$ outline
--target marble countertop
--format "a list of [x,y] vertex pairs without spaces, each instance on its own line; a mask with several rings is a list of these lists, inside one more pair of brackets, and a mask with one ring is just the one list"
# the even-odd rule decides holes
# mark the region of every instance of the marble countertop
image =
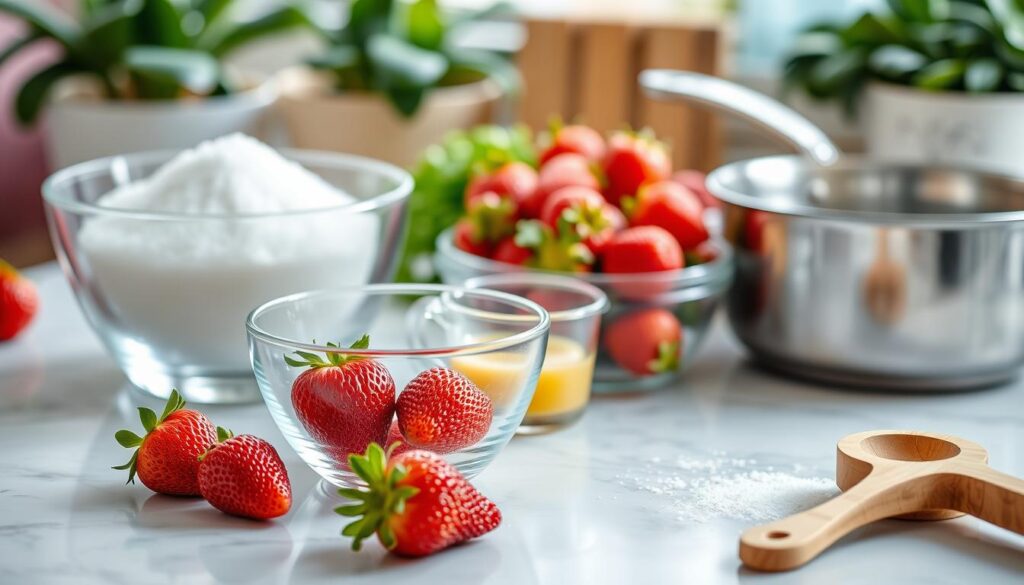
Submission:
[[835,442],[845,434],[879,428],[911,428],[959,435],[987,446],[994,468],[1024,477],[1024,382],[967,394],[901,395],[840,391],[777,378],[750,367],[724,326],[719,324],[683,382],[657,393],[596,399],[579,425],[557,434],[516,439],[474,483],[501,506],[506,521],[496,531],[472,543],[417,562],[387,556],[375,543],[356,555],[339,535],[344,520],[329,511],[336,504],[283,441],[262,405],[204,408],[215,420],[238,431],[262,435],[277,446],[290,470],[296,502],[290,514],[274,522],[259,523],[226,517],[200,501],[155,495],[140,485],[123,486],[123,473],[109,469],[127,457],[111,436],[117,428],[138,426],[135,405],[158,403],[131,389],[82,319],[68,287],[53,264],[27,271],[42,289],[42,312],[28,332],[16,341],[0,345],[0,583],[375,583],[422,582],[531,584],[676,582],[697,583],[1019,583],[1024,581],[1024,538],[968,517],[934,524],[886,520],[856,532],[800,571],[761,575],[741,567],[737,557],[737,538],[744,528],[832,496]]

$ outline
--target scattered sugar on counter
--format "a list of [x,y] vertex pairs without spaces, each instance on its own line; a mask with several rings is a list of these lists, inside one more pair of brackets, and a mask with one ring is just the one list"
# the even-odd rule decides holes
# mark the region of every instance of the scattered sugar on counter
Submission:
[[[371,214],[346,212],[345,206],[356,200],[257,140],[237,134],[210,141],[176,156],[147,178],[119,186],[96,201],[100,207],[179,214],[174,220],[146,221],[112,215],[89,217],[80,234],[80,243],[110,310],[134,333],[168,349],[166,358],[192,365],[247,370],[244,316],[254,307],[272,298],[297,291],[362,284],[368,281],[378,245],[379,219]],[[244,216],[317,210],[321,211],[262,218],[237,219]]]
[[701,523],[721,518],[757,523],[772,521],[813,507],[837,495],[838,489],[830,478],[804,476],[802,467],[794,466],[791,472],[779,470],[770,467],[757,469],[757,460],[723,457],[701,458],[679,457],[674,462],[652,457],[643,469],[620,477],[620,485],[655,496],[655,502],[682,522]]

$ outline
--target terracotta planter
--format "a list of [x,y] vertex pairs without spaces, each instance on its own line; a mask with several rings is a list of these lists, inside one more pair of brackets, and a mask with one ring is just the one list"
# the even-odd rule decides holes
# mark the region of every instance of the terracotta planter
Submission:
[[490,121],[494,108],[501,96],[499,87],[489,80],[458,86],[437,89],[430,92],[415,115],[408,119],[402,118],[381,95],[370,93],[339,93],[334,90],[329,77],[303,68],[292,68],[281,73],[277,78],[280,95],[278,107],[283,116],[291,145],[298,148],[336,151],[367,156],[407,167],[413,164],[427,146],[438,142],[451,130],[465,128]]
[[263,139],[266,117],[276,97],[273,84],[265,83],[250,90],[226,96],[199,99],[156,101],[118,101],[101,99],[81,88],[63,87],[56,98],[48,107],[45,139],[48,158],[53,169],[100,157],[140,151],[190,148],[203,141],[234,132],[241,132]]
[[898,85],[875,83],[866,91],[865,145],[869,156],[897,162],[965,165],[1017,174],[1024,173],[1024,94],[972,94],[961,92],[928,92]]

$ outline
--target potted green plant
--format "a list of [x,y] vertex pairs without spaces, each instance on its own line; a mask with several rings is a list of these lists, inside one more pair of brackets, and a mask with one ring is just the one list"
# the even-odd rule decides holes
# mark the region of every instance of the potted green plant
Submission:
[[1024,146],[1024,6],[1019,0],[888,0],[888,11],[867,12],[848,24],[819,24],[808,29],[797,41],[785,69],[786,85],[799,88],[815,99],[841,101],[851,114],[863,113],[865,145],[869,155],[897,161],[966,164],[1020,173]]
[[310,24],[304,13],[291,4],[245,18],[238,18],[236,0],[88,0],[81,2],[81,13],[77,21],[46,4],[21,0],[0,0],[0,12],[15,16],[28,24],[25,35],[0,52],[0,64],[29,45],[49,39],[64,50],[60,59],[29,77],[15,94],[15,115],[22,124],[31,125],[47,110],[47,145],[51,165],[59,167],[100,156],[132,151],[192,146],[203,140],[236,131],[258,133],[260,121],[275,99],[270,87],[230,70],[222,65],[222,57],[249,42],[280,31]]
[[488,120],[503,91],[514,90],[518,79],[514,67],[499,55],[485,51],[460,48],[451,41],[458,29],[481,14],[452,14],[441,11],[435,0],[356,0],[351,3],[346,25],[338,30],[322,30],[331,44],[304,66],[287,70],[279,77],[281,93],[279,107],[283,113],[291,143],[298,147],[343,151],[381,159],[405,166],[413,164],[423,149],[439,141],[450,130],[470,127]]

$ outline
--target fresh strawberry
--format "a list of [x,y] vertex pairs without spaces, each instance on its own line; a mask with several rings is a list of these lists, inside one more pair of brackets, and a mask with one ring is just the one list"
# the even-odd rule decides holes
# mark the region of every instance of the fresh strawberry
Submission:
[[471,446],[483,439],[489,429],[493,416],[493,404],[491,398],[466,377],[450,368],[436,367],[420,373],[408,383],[398,398],[396,410],[402,434],[410,445],[439,453],[447,453]]
[[541,220],[559,233],[570,232],[580,239],[594,254],[599,254],[615,232],[624,228],[626,221],[620,210],[606,202],[599,192],[585,187],[565,187],[552,194],[548,199],[541,213]]
[[678,243],[668,231],[656,226],[642,226],[628,228],[615,234],[604,249],[602,258],[604,273],[637,273],[675,270],[683,267],[683,253]]
[[573,230],[563,230],[559,232],[539,220],[521,220],[517,225],[515,240],[516,245],[531,250],[533,257],[527,261],[527,266],[549,270],[581,273],[591,271],[595,260],[593,252]]
[[274,447],[266,441],[251,435],[241,435],[234,437],[222,434],[223,442],[215,445],[199,458],[198,483],[201,494],[212,506],[227,514],[254,519],[269,519],[284,515],[289,511],[292,502],[291,487],[286,468]]
[[674,315],[665,309],[649,308],[632,312],[615,319],[607,328],[604,334],[605,346],[614,361],[623,368],[638,375],[647,375],[675,371],[679,366],[680,345],[682,340],[682,328]]
[[554,157],[543,166],[539,173],[537,188],[522,204],[521,209],[523,217],[535,218],[539,216],[548,197],[556,191],[564,187],[573,186],[581,186],[596,190],[600,190],[600,182],[596,176],[590,162],[584,156],[573,153],[565,153]]
[[136,474],[145,486],[156,492],[169,495],[195,496],[201,494],[197,483],[198,459],[209,447],[217,442],[218,431],[206,416],[194,410],[184,409],[185,402],[176,390],[172,390],[171,394],[159,419],[152,409],[143,407],[137,408],[146,433],[142,438],[128,430],[116,431],[115,438],[120,445],[126,448],[137,448],[128,462],[112,469],[129,470],[129,483],[133,483]]
[[533,257],[533,251],[528,248],[522,247],[515,243],[515,237],[508,237],[497,244],[491,257],[495,261],[518,265],[526,265]]
[[455,225],[453,233],[453,241],[455,246],[459,249],[474,255],[486,257],[490,255],[491,249],[489,243],[482,237],[478,235],[478,231],[474,223],[470,218],[465,217],[457,221]]
[[497,527],[501,521],[501,512],[494,503],[479,493],[456,468],[434,453],[418,450],[388,457],[379,445],[371,445],[365,456],[351,456],[350,465],[368,485],[367,489],[343,488],[338,493],[356,502],[335,509],[339,515],[357,518],[343,528],[342,535],[353,537],[352,550],[360,550],[363,540],[374,534],[385,548],[399,555],[417,557],[429,555],[456,544],[484,535]]
[[538,158],[541,166],[545,165],[551,159],[561,154],[568,153],[575,153],[583,156],[589,161],[596,163],[600,162],[604,156],[606,147],[604,140],[600,133],[589,127],[581,125],[571,125],[553,128],[545,139],[549,143]]
[[700,171],[694,170],[682,170],[673,174],[672,180],[687,188],[697,196],[705,208],[721,208],[723,205],[721,201],[712,195],[706,186],[706,175]]
[[11,339],[21,332],[31,321],[37,312],[39,302],[38,295],[35,285],[29,280],[20,275],[12,266],[0,259],[0,342]]
[[707,263],[712,262],[718,258],[719,249],[709,240],[703,242],[693,249],[684,251],[685,261],[687,266]]
[[466,209],[470,208],[474,200],[483,193],[492,192],[502,196],[509,196],[517,207],[535,191],[538,181],[538,177],[536,171],[526,163],[516,161],[506,163],[492,173],[478,173],[470,180],[465,193],[464,202]]
[[392,422],[388,432],[388,436],[385,444],[391,457],[415,449],[408,444],[401,432],[396,418]]
[[477,196],[468,207],[466,216],[470,221],[474,229],[473,235],[477,241],[482,241],[492,244],[505,237],[514,234],[516,222],[519,214],[518,205],[507,195],[498,195],[497,193],[488,191]]
[[605,157],[603,167],[607,183],[605,193],[609,202],[618,206],[623,197],[635,196],[642,185],[667,179],[671,172],[671,165],[666,148],[646,132],[637,134],[621,132],[612,136],[609,140],[607,153]]
[[[345,353],[341,349],[326,354],[326,360],[315,353],[300,351],[294,352],[302,359],[284,358],[288,366],[309,368],[298,376],[292,384],[291,401],[299,421],[314,440],[320,444],[338,462],[344,466],[350,453],[362,453],[371,442],[382,443],[385,439],[395,411],[395,383],[387,368],[375,360]],[[365,335],[351,345],[349,349],[365,349],[369,347],[369,336]],[[329,342],[329,347],[339,347]]]
[[651,225],[663,228],[671,234],[683,249],[692,249],[708,239],[708,233],[703,220],[704,207],[697,196],[684,187],[672,181],[662,181],[642,186],[634,202],[626,205],[627,209],[631,208],[630,224],[638,226]]

